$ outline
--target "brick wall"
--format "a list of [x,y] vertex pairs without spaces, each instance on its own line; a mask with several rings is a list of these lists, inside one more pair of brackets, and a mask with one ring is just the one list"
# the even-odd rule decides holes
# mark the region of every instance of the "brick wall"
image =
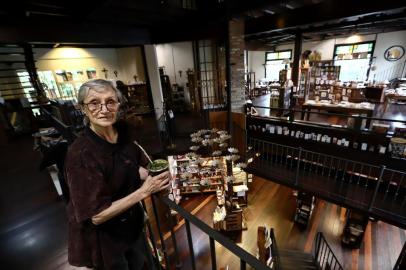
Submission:
[[244,20],[230,20],[229,23],[230,52],[231,78],[231,100],[232,112],[243,112],[243,108],[245,103],[245,86],[244,71],[245,73],[244,64],[244,51],[245,47],[244,36]]

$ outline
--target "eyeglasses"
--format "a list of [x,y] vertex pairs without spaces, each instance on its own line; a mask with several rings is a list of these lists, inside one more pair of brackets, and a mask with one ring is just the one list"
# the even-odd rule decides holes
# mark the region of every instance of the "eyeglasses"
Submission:
[[118,101],[112,100],[110,100],[104,103],[103,103],[96,101],[92,101],[88,103],[83,103],[83,105],[87,106],[88,110],[91,112],[98,112],[102,110],[103,105],[105,105],[106,109],[110,112],[114,112],[118,110],[120,104]]

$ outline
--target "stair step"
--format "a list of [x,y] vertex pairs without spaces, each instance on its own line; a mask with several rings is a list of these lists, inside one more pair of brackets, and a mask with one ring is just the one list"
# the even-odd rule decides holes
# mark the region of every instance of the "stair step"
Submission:
[[318,268],[311,254],[296,250],[285,250],[283,249],[279,251],[281,269],[286,270],[317,270]]

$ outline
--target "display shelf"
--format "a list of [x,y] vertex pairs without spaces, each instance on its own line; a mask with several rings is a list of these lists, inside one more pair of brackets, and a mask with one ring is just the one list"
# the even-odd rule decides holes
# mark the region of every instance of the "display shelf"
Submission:
[[366,163],[379,166],[383,165],[393,169],[402,170],[405,165],[404,160],[394,159],[389,151],[390,136],[370,131],[362,131],[329,125],[302,121],[296,121],[290,122],[279,118],[247,117],[247,135],[250,137],[294,147],[300,147],[306,150],[327,154],[353,160],[361,160]]
[[356,87],[340,86],[334,85],[332,94],[341,96],[340,100],[335,99],[336,101],[340,101],[359,102],[363,102],[367,101],[366,97],[365,96],[365,87]]
[[329,60],[329,61],[312,62],[312,66],[310,70],[309,85],[309,98],[314,100],[316,96],[320,97],[320,91],[331,91],[332,86],[339,80],[340,66],[334,66],[334,62]]

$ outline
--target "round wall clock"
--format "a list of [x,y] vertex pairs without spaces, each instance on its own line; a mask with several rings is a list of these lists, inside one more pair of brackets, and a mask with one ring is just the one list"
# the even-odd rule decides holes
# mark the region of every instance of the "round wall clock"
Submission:
[[385,51],[384,56],[387,61],[396,61],[400,59],[404,56],[405,52],[404,46],[396,45],[390,47]]

